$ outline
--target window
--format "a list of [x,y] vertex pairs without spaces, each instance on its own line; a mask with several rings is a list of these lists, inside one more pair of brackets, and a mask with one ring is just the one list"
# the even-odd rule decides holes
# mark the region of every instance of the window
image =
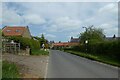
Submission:
[[10,32],[12,30],[6,30],[6,32]]
[[16,32],[20,32],[20,30],[16,30]]

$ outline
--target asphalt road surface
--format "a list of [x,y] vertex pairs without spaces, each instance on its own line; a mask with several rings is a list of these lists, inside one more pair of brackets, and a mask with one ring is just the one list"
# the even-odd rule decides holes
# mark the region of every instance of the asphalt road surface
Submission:
[[90,60],[74,55],[64,52],[56,50],[51,50],[50,53],[49,61],[48,66],[47,74],[47,78],[118,78],[118,68],[115,68],[109,65],[104,64],[94,61]]

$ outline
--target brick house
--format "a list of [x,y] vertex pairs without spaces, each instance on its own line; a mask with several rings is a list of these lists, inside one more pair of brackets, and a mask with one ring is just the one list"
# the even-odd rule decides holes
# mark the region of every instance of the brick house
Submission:
[[31,39],[31,36],[28,26],[6,26],[2,28],[2,32],[3,36],[8,36],[6,37],[11,36],[19,36],[29,38]]
[[54,43],[52,44],[52,48],[58,49],[61,48],[67,47],[78,46],[79,44],[80,39],[79,38],[75,38],[71,37],[70,41],[66,42],[60,42]]

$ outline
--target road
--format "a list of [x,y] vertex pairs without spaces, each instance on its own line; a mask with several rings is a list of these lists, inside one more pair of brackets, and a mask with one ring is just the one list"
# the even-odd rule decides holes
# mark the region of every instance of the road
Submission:
[[47,78],[118,78],[118,68],[115,68],[109,65],[102,64],[98,62],[90,60],[74,55],[64,52],[56,50],[51,50],[50,53],[49,61],[48,66],[47,74]]

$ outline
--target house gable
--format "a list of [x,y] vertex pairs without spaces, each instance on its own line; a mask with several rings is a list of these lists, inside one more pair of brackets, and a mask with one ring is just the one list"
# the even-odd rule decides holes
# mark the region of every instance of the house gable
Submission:
[[23,34],[22,33],[23,37],[31,38],[31,36],[28,26],[27,26]]

